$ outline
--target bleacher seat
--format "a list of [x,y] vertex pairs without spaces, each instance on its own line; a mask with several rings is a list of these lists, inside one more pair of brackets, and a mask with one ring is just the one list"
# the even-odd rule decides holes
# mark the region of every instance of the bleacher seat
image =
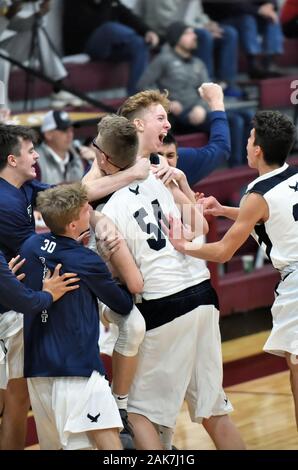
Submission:
[[187,134],[176,135],[175,137],[178,144],[178,146],[185,147],[201,147],[207,144],[208,140],[208,136],[206,133],[198,132],[197,133]]
[[[103,61],[97,62],[91,61],[83,64],[79,63],[69,63],[65,64],[66,68],[69,72],[69,76],[65,83],[70,86],[84,93],[91,91],[100,91],[115,88],[120,88],[124,87],[127,81],[128,71],[128,65],[125,61],[116,64]],[[16,69],[12,71],[9,82],[9,98],[13,101],[23,100],[25,95],[26,83],[26,72]],[[32,93],[34,98],[48,97],[52,91],[51,85],[39,79],[35,79]]]
[[292,82],[296,80],[298,84],[298,74],[296,75],[264,80],[259,82],[259,103],[261,108],[264,109],[287,108],[293,106],[293,104],[291,100],[291,96],[294,90],[291,86]]

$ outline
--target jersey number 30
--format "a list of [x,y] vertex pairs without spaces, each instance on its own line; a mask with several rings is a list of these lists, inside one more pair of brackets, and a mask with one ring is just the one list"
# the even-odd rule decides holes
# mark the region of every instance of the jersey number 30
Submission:
[[44,240],[44,244],[45,245],[41,246],[41,250],[45,251],[49,253],[53,253],[53,250],[54,252],[56,246],[56,242],[52,241],[48,240],[50,239],[46,239]]

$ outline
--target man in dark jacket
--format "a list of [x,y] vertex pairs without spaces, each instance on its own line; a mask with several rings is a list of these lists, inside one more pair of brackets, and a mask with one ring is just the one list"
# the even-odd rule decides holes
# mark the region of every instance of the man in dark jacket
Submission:
[[148,64],[149,56],[149,51],[148,46],[156,47],[159,42],[159,37],[135,14],[118,0],[103,0],[99,1],[93,0],[65,0],[64,5],[64,46],[66,54],[72,54],[85,51],[92,59],[117,61],[126,60],[130,61],[130,72],[127,85],[127,90],[128,94],[133,94],[136,90],[136,84],[142,73]]

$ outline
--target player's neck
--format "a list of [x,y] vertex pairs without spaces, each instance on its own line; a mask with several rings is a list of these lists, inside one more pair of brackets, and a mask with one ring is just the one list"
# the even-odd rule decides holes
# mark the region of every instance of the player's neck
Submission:
[[67,230],[63,233],[56,234],[56,235],[69,238],[76,240],[79,237],[75,235],[72,231]]
[[15,171],[11,172],[10,169],[4,169],[4,170],[0,172],[0,177],[6,181],[10,184],[14,186],[19,189],[27,180],[24,180],[24,178],[16,173]]
[[276,164],[277,165],[270,165],[266,164],[264,161],[260,163],[258,169],[259,175],[261,176],[268,173],[273,171],[279,168],[281,168],[281,166]]
[[147,158],[149,159],[152,152],[153,151],[149,149],[144,145],[139,145],[138,156],[141,156],[143,158]]

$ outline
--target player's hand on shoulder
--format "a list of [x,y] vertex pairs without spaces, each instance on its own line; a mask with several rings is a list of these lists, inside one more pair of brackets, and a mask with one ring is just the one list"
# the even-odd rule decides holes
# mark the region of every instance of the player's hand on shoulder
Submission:
[[80,280],[76,273],[65,273],[60,276],[60,270],[62,266],[59,262],[56,266],[52,275],[50,271],[48,271],[46,276],[43,282],[43,291],[49,292],[52,296],[54,301],[56,301],[62,297],[66,293],[78,289],[79,285],[77,284]]
[[[168,165],[169,164],[162,164],[157,166],[153,165],[152,170],[156,177],[160,179],[165,185],[169,185],[171,182],[175,180],[175,176],[178,176],[178,173],[176,172],[176,168]],[[159,157],[165,160],[167,160],[163,157]]]
[[13,258],[9,261],[8,265],[13,274],[15,274],[18,280],[22,281],[25,277],[25,275],[26,274],[22,273],[18,275],[16,274],[18,270],[22,267],[25,261],[25,258],[21,259],[20,260],[20,255],[17,255],[17,256]]

